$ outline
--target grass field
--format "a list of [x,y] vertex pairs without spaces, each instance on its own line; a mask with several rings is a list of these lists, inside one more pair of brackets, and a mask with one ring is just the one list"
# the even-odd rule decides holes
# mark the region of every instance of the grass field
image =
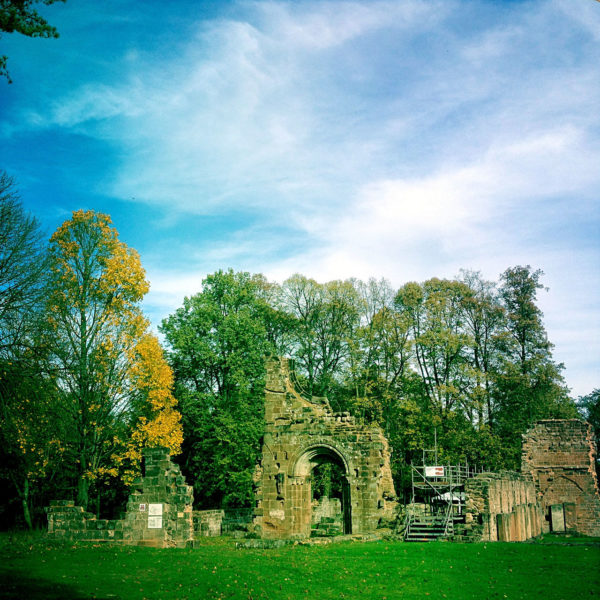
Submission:
[[167,600],[231,598],[242,599],[346,599],[350,598],[397,599],[449,598],[456,599],[578,599],[600,597],[600,544],[574,540],[566,545],[547,538],[540,543],[455,544],[451,543],[412,544],[397,542],[347,542],[321,546],[287,546],[275,550],[236,549],[234,541],[225,539],[209,540],[194,550],[168,550],[50,543],[43,535],[35,536],[0,534],[0,598],[22,599],[75,600],[94,598],[131,600],[142,599]]

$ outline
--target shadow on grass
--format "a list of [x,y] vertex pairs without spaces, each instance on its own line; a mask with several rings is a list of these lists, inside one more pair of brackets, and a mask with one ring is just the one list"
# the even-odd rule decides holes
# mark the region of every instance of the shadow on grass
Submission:
[[[89,600],[93,598],[100,600],[108,600],[92,595],[84,595],[72,586],[40,578],[33,578],[26,572],[13,569],[9,570],[0,567],[0,600]],[[117,596],[111,596],[110,600],[115,600],[119,600]]]

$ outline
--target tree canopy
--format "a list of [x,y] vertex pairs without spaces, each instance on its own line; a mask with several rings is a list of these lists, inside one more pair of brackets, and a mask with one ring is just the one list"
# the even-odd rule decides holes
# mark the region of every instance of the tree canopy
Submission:
[[262,276],[220,271],[206,278],[198,295],[186,299],[183,306],[163,322],[162,330],[170,348],[168,357],[175,371],[176,393],[181,403],[185,430],[183,455],[187,474],[195,483],[198,500],[205,506],[249,503],[251,496],[251,473],[260,445],[264,354],[283,349],[295,362],[298,379],[306,394],[327,395],[334,410],[347,410],[366,423],[376,423],[384,429],[393,448],[392,459],[398,486],[402,489],[408,465],[437,440],[440,461],[474,463],[490,469],[519,469],[520,437],[536,419],[547,417],[574,417],[578,413],[561,376],[562,365],[554,363],[536,299],[542,273],[527,266],[508,269],[497,283],[484,281],[478,272],[463,272],[456,280],[431,279],[421,283],[409,282],[395,292],[385,280],[319,282],[297,273],[280,285],[266,282]]
[[233,506],[248,505],[252,497],[252,476],[260,448],[263,421],[264,357],[275,350],[272,333],[280,329],[275,312],[264,299],[264,278],[246,273],[230,272],[219,271],[203,280],[201,292],[184,300],[183,306],[163,322],[161,329],[169,345],[169,359],[174,369],[176,385],[175,390],[182,410],[184,431],[184,470],[193,484],[198,504],[209,506],[223,504]]
[[[0,0],[0,32],[11,33],[16,32],[29,37],[58,38],[59,34],[55,27],[49,24],[46,19],[39,14],[34,5],[39,4],[49,5],[59,2],[64,2],[67,0]],[[6,67],[8,57],[3,54],[0,58],[0,76],[5,76],[10,84],[12,81]]]
[[[0,478],[10,483],[11,502],[19,502],[23,522],[31,527],[39,509],[50,497],[73,496],[83,507],[115,506],[138,474],[144,446],[167,446],[177,458],[194,490],[197,507],[251,507],[254,475],[261,448],[266,355],[286,355],[294,360],[297,381],[308,395],[327,396],[334,411],[350,411],[360,422],[382,426],[392,447],[392,468],[399,493],[409,485],[409,466],[437,441],[439,460],[445,463],[471,463],[493,470],[519,468],[521,435],[539,418],[575,418],[578,409],[598,429],[598,389],[574,403],[562,376],[563,366],[554,361],[538,300],[544,273],[529,266],[510,267],[495,281],[485,281],[478,272],[463,271],[455,278],[408,282],[395,291],[387,280],[338,280],[321,283],[297,273],[279,285],[258,274],[220,270],[204,278],[199,291],[162,322],[166,354],[142,312],[141,302],[149,287],[138,253],[121,241],[107,214],[77,210],[46,242],[36,220],[23,209],[12,178],[0,172]],[[324,490],[332,473],[320,474]]]

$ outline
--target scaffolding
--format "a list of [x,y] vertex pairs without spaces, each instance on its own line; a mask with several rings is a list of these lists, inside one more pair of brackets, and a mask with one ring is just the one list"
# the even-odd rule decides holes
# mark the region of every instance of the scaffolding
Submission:
[[406,513],[404,539],[408,541],[428,541],[440,539],[450,539],[454,534],[454,524],[464,522],[465,482],[479,471],[467,464],[461,465],[439,465],[436,442],[435,450],[423,450],[423,459],[421,465],[411,465],[411,479],[412,485],[411,502],[406,508]]

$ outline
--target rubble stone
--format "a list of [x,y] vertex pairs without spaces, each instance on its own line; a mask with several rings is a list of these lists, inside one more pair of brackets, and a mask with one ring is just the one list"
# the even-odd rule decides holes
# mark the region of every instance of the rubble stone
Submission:
[[193,492],[192,488],[186,485],[178,465],[170,461],[168,448],[153,448],[144,450],[146,476],[136,483],[127,503],[127,511],[123,520],[100,520],[69,500],[53,501],[47,510],[48,518],[48,532],[51,537],[81,541],[108,542],[126,545],[136,545],[160,547],[186,547],[191,545],[194,531],[192,514]]

